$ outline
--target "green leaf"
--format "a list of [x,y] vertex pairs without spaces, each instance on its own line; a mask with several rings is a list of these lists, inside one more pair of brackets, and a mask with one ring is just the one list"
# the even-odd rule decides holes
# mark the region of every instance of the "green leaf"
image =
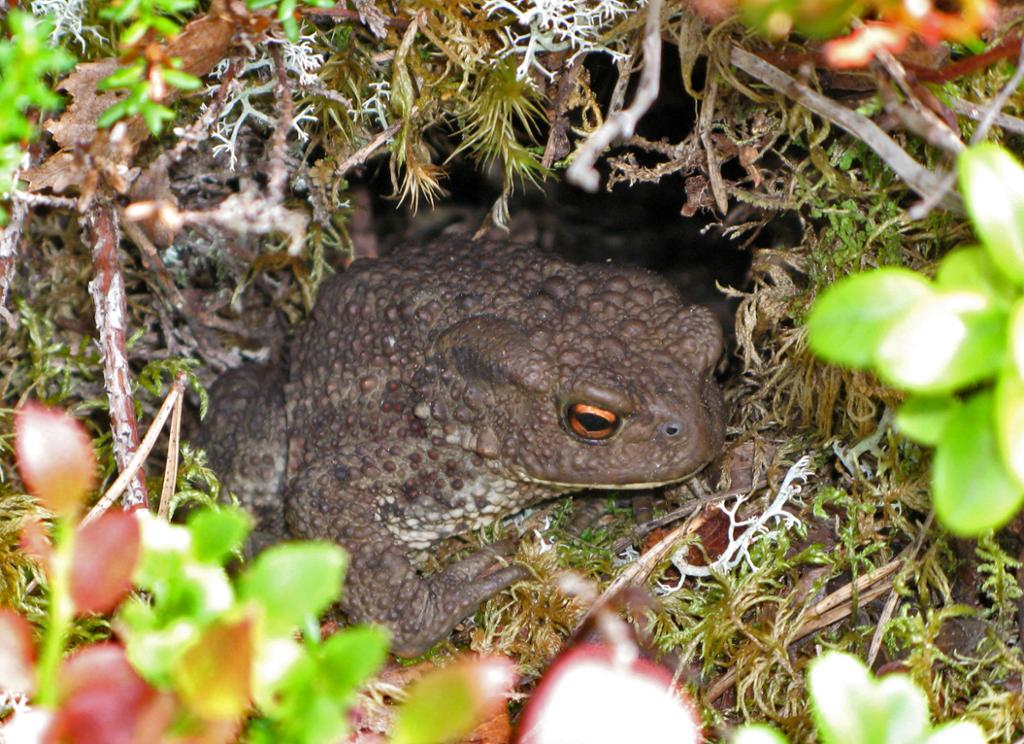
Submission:
[[392,736],[392,744],[438,744],[450,741],[469,731],[475,720],[473,694],[469,681],[460,676],[442,675],[443,669],[417,681],[410,690],[409,696],[400,707]]
[[190,515],[187,521],[187,526],[192,538],[192,553],[200,561],[206,563],[221,564],[233,553],[241,548],[250,530],[251,520],[245,512],[235,508],[212,508],[197,511]]
[[906,675],[894,674],[875,680],[863,662],[848,654],[828,651],[810,664],[809,681],[814,716],[823,744],[904,744],[915,741],[927,733],[929,722],[928,704],[924,694]]
[[897,429],[906,437],[918,443],[930,446],[937,445],[950,415],[958,402],[953,396],[910,396],[898,410],[895,421]]
[[299,34],[298,25],[293,16],[288,15],[280,19],[282,27],[288,40],[294,43],[298,41]]
[[919,299],[931,294],[931,285],[926,279],[911,271],[899,268],[886,268],[847,277],[832,285],[817,298],[807,320],[809,346],[822,358],[833,363],[854,367],[867,367],[872,362],[876,346],[897,317]]
[[943,291],[927,295],[899,316],[883,334],[875,351],[876,368],[883,379],[897,387],[920,393],[946,393],[987,379],[995,375],[1001,366],[1006,344],[1007,313],[990,302],[987,296],[976,292],[956,291]]
[[307,615],[319,615],[338,597],[346,561],[344,552],[336,544],[320,542],[305,542],[274,546],[261,553],[242,576],[239,589],[242,597],[260,603],[265,609],[268,635],[286,634],[298,627]]
[[1024,377],[1024,297],[1015,303],[1010,312],[1008,332],[1010,360],[1019,376]]
[[109,127],[128,114],[130,104],[128,100],[122,100],[112,105],[101,114],[97,121],[97,127],[101,129]]
[[153,18],[149,15],[135,21],[121,33],[121,44],[126,47],[131,47],[138,43],[145,35],[149,31]]
[[494,656],[490,657],[465,658],[446,667],[426,674],[409,687],[407,699],[399,706],[390,744],[441,744],[445,742],[461,740],[482,718],[504,704],[504,695],[514,682],[514,666],[507,658]]
[[175,36],[180,32],[181,28],[179,24],[168,18],[161,16],[153,16],[148,19],[150,27],[161,35],[167,38],[171,38]]
[[128,88],[132,87],[141,80],[144,72],[144,64],[141,62],[119,69],[110,75],[100,80],[97,84],[97,89],[101,91],[123,88]]
[[977,246],[959,248],[949,253],[940,261],[936,276],[936,284],[941,289],[975,291],[986,295],[998,303],[1008,305],[1013,302],[1016,292],[1014,287],[999,270],[985,250]]
[[1019,285],[1024,285],[1024,168],[1003,148],[992,143],[981,143],[962,151],[958,160],[960,183],[967,210],[972,219],[975,229],[994,262],[1007,277]]
[[173,111],[167,107],[149,100],[145,100],[142,105],[141,112],[142,116],[152,134],[157,135],[161,132],[164,122],[175,119],[175,115]]
[[383,665],[387,658],[389,639],[387,632],[380,628],[364,626],[351,628],[338,632],[321,645],[318,650],[321,665],[332,696],[339,700],[346,699],[352,694]]
[[313,657],[307,653],[291,665],[264,711],[276,724],[277,736],[272,740],[279,741],[296,742],[300,744],[332,744],[343,739],[348,729],[344,706],[339,704],[333,697],[323,694],[324,680],[321,667]]
[[999,450],[1002,460],[1018,484],[1024,488],[1024,380],[1012,368],[1004,369],[998,380],[995,390],[995,424]]
[[932,466],[932,492],[936,514],[948,530],[961,537],[975,536],[1003,525],[1015,514],[1024,499],[1024,490],[1014,480],[1003,464],[996,438],[993,394],[990,390],[975,394],[953,411],[941,435]]
[[167,84],[179,89],[189,91],[198,89],[201,85],[201,80],[197,77],[179,70],[164,68],[161,71],[161,75]]

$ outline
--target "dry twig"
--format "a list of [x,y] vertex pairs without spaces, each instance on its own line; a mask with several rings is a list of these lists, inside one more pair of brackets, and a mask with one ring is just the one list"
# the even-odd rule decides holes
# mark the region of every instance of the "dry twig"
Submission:
[[[861,577],[855,582],[851,582],[825,597],[807,611],[803,622],[788,640],[789,645],[820,629],[838,622],[851,614],[853,606],[852,598],[856,593],[859,603],[867,603],[877,598],[892,588],[892,576],[906,559],[901,557],[890,562]],[[708,687],[705,699],[710,703],[717,699],[734,684],[737,676],[737,669],[731,668]]]
[[596,192],[599,185],[600,176],[594,166],[599,156],[615,139],[632,137],[639,120],[655,101],[658,95],[661,63],[661,15],[663,0],[650,0],[647,7],[643,46],[644,65],[636,92],[631,104],[628,108],[610,114],[599,128],[591,134],[579,150],[566,172],[566,179],[571,183],[589,192]]
[[[109,406],[115,460],[120,471],[125,471],[139,445],[139,437],[132,393],[132,383],[126,348],[126,301],[123,277],[118,259],[119,232],[116,211],[111,200],[97,201],[82,217],[87,241],[93,247],[94,277],[88,285],[94,302],[96,325],[100,335],[100,344],[104,366],[104,377]],[[142,473],[138,473],[129,482],[124,504],[125,508],[148,505],[148,498]]]
[[[942,185],[943,177],[929,170],[915,160],[871,120],[856,112],[847,108],[801,84],[778,68],[759,57],[734,45],[730,57],[733,64],[751,76],[854,135],[871,148],[912,189],[923,196],[934,194]],[[939,203],[949,209],[960,211],[962,207],[959,197],[953,194],[945,193]]]
[[[1012,93],[1017,90],[1024,78],[1024,44],[1019,47],[1017,66],[1013,75],[1010,80],[986,108],[985,114],[981,118],[977,127],[970,141],[973,146],[984,139],[995,120],[996,115],[1000,113]],[[932,194],[927,194],[923,200],[909,209],[907,214],[912,219],[918,220],[924,218],[939,204],[946,198],[956,182],[956,173],[954,171],[947,174]]]
[[[92,508],[84,519],[83,523],[91,522],[103,513],[116,501],[130,481],[138,474],[143,463],[151,451],[167,419],[175,409],[179,407],[184,391],[184,378],[179,376],[174,382],[137,450],[114,482]],[[176,470],[176,444],[173,439],[169,448],[169,461],[174,452]]]
[[0,232],[0,315],[10,328],[15,328],[17,324],[16,317],[6,308],[6,301],[15,269],[18,251],[22,236],[22,232],[28,212],[28,202],[15,199],[10,210],[9,222]]
[[179,374],[167,396],[168,399],[174,398],[173,410],[169,432],[167,456],[158,513],[159,517],[165,520],[169,518],[170,501],[175,492],[181,429],[181,422],[184,394],[185,375]]
[[287,136],[293,122],[293,102],[287,77],[287,71],[284,65],[280,47],[274,44],[268,44],[268,51],[273,60],[276,77],[274,92],[276,102],[277,120],[270,143],[268,187],[268,200],[275,205],[281,204],[284,199],[288,176],[287,163]]
[[398,131],[404,126],[405,120],[400,118],[378,134],[365,145],[357,150],[338,165],[336,173],[339,177],[343,177],[353,168],[363,164],[367,160],[381,147],[391,140]]

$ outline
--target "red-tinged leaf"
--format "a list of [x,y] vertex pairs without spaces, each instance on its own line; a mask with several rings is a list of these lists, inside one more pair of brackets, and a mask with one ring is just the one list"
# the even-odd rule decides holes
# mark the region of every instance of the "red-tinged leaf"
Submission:
[[515,682],[516,672],[514,664],[507,658],[496,656],[482,656],[458,661],[446,667],[425,675],[409,687],[408,696],[399,709],[391,740],[392,744],[440,744],[444,742],[457,741],[482,721],[494,716],[505,703],[506,694]]
[[84,428],[66,412],[29,402],[15,413],[15,447],[19,472],[28,490],[50,510],[63,516],[74,516],[96,480],[96,465],[89,437]]
[[104,613],[112,610],[131,588],[131,578],[138,560],[140,547],[140,532],[137,520],[133,515],[120,511],[105,512],[101,517],[78,529],[75,539],[70,586],[72,600],[78,613]]
[[23,617],[9,610],[0,609],[0,692],[31,694],[35,686],[34,649],[32,642],[30,625]]
[[852,69],[867,66],[879,50],[887,50],[896,55],[905,49],[910,37],[910,30],[904,26],[877,22],[865,21],[862,26],[843,38],[833,40],[823,45],[821,51],[825,64],[833,69]]
[[590,744],[609,744],[632,741],[648,744],[697,744],[703,740],[698,716],[692,703],[675,684],[669,671],[653,662],[627,654],[622,659],[611,646],[590,644],[574,647],[560,656],[543,677],[521,716],[517,744],[565,744],[569,742],[586,742]]
[[206,628],[199,640],[183,653],[174,671],[175,679],[182,698],[190,709],[202,718],[210,720],[236,719],[248,708],[251,697],[251,675],[253,651],[253,629],[251,619],[246,617],[239,620],[218,622]]
[[175,713],[175,704],[171,696],[160,693],[145,682],[130,665],[121,646],[113,643],[102,643],[88,646],[64,662],[59,676],[61,703],[44,744],[159,744]]

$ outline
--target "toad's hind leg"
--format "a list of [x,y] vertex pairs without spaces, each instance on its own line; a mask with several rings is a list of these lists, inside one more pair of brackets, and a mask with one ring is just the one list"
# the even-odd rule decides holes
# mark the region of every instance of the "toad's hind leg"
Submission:
[[342,595],[341,607],[353,623],[373,622],[387,627],[392,636],[391,652],[406,657],[421,654],[447,635],[457,623],[476,611],[482,602],[514,583],[528,577],[530,572],[520,564],[502,565],[502,546],[484,548],[432,575],[421,575],[409,559],[406,550],[383,525],[373,519],[372,510],[354,494],[343,500],[326,495],[312,483],[332,479],[327,475],[321,478],[300,478],[289,487],[288,520],[294,533],[311,537],[330,537],[344,547],[350,555],[350,564]]
[[195,441],[206,450],[210,464],[226,490],[236,495],[241,505],[253,515],[256,523],[246,551],[250,556],[275,543],[288,539],[284,515],[283,491],[287,465],[287,434],[284,390],[285,374],[276,366],[243,365],[222,375],[210,389],[210,408]]

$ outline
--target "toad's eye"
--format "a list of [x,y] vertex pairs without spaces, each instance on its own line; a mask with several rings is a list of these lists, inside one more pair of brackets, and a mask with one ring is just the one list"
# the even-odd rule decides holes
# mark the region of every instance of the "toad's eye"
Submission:
[[576,403],[567,407],[566,418],[568,426],[577,436],[589,440],[604,440],[610,438],[618,429],[621,423],[621,418],[613,412],[599,407],[581,403]]

